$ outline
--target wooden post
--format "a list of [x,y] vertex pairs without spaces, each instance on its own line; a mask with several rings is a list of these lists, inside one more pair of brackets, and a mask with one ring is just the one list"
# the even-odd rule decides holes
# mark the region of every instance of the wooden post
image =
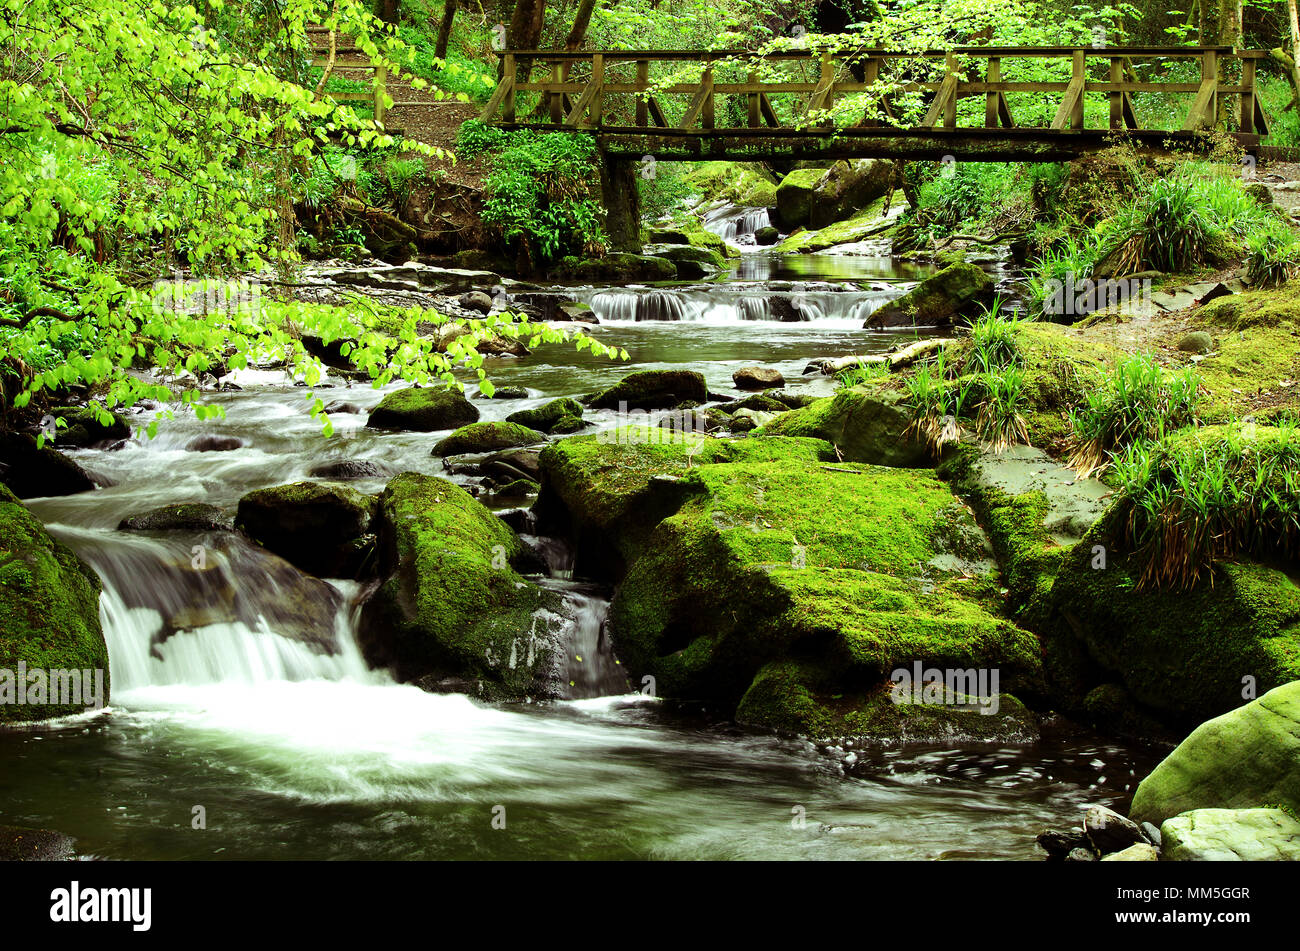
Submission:
[[[996,91],[986,93],[985,128],[995,128],[998,123],[998,111],[1000,92]],[[991,56],[989,59],[986,76],[989,84],[1000,82],[1000,58]]]
[[[547,92],[547,101],[550,120],[553,124],[560,124],[563,120],[563,93],[557,90]],[[552,61],[549,79],[551,83],[563,83],[565,68],[561,61]]]
[[834,106],[834,89],[835,65],[829,50],[823,50],[821,60],[821,71],[820,84],[826,88],[822,104],[822,108],[829,110]]
[[386,94],[386,66],[381,64],[375,68],[374,79],[374,114],[375,122],[381,125],[384,121],[386,112],[385,98]]
[[1241,81],[1242,89],[1240,107],[1240,131],[1247,134],[1254,133],[1255,129],[1254,117],[1255,113],[1255,74],[1256,64],[1253,58],[1243,57]]
[[1072,79],[1080,85],[1080,91],[1073,108],[1071,116],[1071,128],[1077,130],[1084,130],[1084,105],[1085,99],[1084,90],[1086,86],[1086,50],[1078,49],[1074,51],[1072,63]]
[[712,76],[713,64],[709,63],[706,67],[705,74],[705,80],[707,87],[707,92],[702,106],[701,123],[703,129],[712,130],[715,126],[715,99]]
[[636,81],[639,91],[636,99],[635,112],[635,124],[639,127],[645,127],[648,122],[648,105],[647,98],[641,94],[647,90],[649,85],[649,63],[646,59],[637,61]]
[[[1123,90],[1114,90],[1109,93],[1109,129],[1114,130],[1123,128],[1124,124],[1123,110],[1125,94]],[[1111,84],[1120,84],[1124,81],[1123,61],[1121,57],[1111,56],[1109,60],[1109,66],[1108,79]]]
[[956,130],[956,110],[959,86],[960,81],[958,77],[956,56],[950,51],[944,55],[948,74],[954,79],[952,92],[944,106],[944,124],[947,129]]
[[510,84],[502,102],[502,115],[505,122],[515,122],[515,98],[514,82],[516,74],[515,57],[513,53],[506,53],[503,58],[503,76]]
[[[747,124],[749,128],[757,128],[761,126],[760,103],[760,92],[756,90],[747,93]],[[750,70],[747,79],[748,85],[757,86],[758,82],[758,74],[756,70]]]
[[[879,81],[880,60],[873,57],[868,57],[864,65],[864,84],[871,88]],[[879,123],[870,112],[865,112],[862,125],[869,127],[876,127]]]
[[592,61],[592,76],[591,81],[595,89],[592,100],[590,114],[593,127],[599,127],[602,122],[604,92],[603,88],[604,82],[604,58],[602,53],[594,53]]

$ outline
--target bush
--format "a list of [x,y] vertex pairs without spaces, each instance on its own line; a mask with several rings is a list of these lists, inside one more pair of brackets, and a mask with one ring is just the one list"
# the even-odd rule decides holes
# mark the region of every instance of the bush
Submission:
[[1103,387],[1085,393],[1085,404],[1070,413],[1074,439],[1069,465],[1083,478],[1102,472],[1110,466],[1116,453],[1127,448],[1161,439],[1166,433],[1195,423],[1200,400],[1199,378],[1194,368],[1168,372],[1147,356],[1136,355],[1120,362]]
[[1278,222],[1247,238],[1247,278],[1252,285],[1259,287],[1273,287],[1292,279],[1300,272],[1300,242],[1293,231],[1282,222]]

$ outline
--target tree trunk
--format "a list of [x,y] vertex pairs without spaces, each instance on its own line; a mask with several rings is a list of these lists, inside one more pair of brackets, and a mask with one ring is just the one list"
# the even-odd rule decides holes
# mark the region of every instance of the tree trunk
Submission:
[[458,0],[445,0],[445,4],[439,27],[435,47],[435,56],[440,59],[445,59],[447,55],[447,49],[454,18],[457,11]]
[[565,50],[575,51],[580,48],[585,38],[597,0],[581,0],[577,11],[572,28],[565,42]]
[[601,154],[601,179],[603,203],[606,210],[606,232],[613,250],[639,253],[641,251],[639,194],[635,162],[627,159],[615,160]]
[[1297,11],[1297,0],[1288,0],[1289,23],[1292,63],[1288,74],[1292,87],[1295,101],[1300,102],[1300,18]]

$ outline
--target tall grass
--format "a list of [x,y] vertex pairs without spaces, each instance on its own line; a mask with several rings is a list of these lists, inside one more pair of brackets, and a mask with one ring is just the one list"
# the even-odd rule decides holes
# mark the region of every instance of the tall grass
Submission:
[[1123,527],[1126,543],[1133,546],[1138,565],[1137,588],[1190,588],[1209,574],[1215,561],[1246,555],[1293,557],[1300,553],[1300,431],[1292,421],[1270,428],[1242,424],[1178,436],[1157,444],[1136,444],[1117,457],[1115,467],[1127,511]]
[[1246,268],[1248,281],[1254,286],[1273,287],[1295,278],[1300,272],[1300,244],[1294,231],[1279,221],[1247,238]]
[[1083,478],[1101,473],[1111,465],[1115,454],[1131,446],[1156,440],[1171,432],[1195,422],[1200,401],[1199,378],[1192,366],[1179,371],[1167,371],[1149,357],[1138,354],[1121,361],[1100,388],[1084,393],[1084,404],[1070,412],[1074,437],[1069,464]]

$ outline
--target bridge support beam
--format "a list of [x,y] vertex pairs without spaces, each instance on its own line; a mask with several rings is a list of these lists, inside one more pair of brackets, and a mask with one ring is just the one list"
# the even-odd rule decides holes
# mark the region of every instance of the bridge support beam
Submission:
[[640,230],[640,209],[637,174],[638,160],[626,157],[617,157],[601,151],[601,180],[603,204],[606,210],[606,231],[613,250],[639,253],[641,249]]

